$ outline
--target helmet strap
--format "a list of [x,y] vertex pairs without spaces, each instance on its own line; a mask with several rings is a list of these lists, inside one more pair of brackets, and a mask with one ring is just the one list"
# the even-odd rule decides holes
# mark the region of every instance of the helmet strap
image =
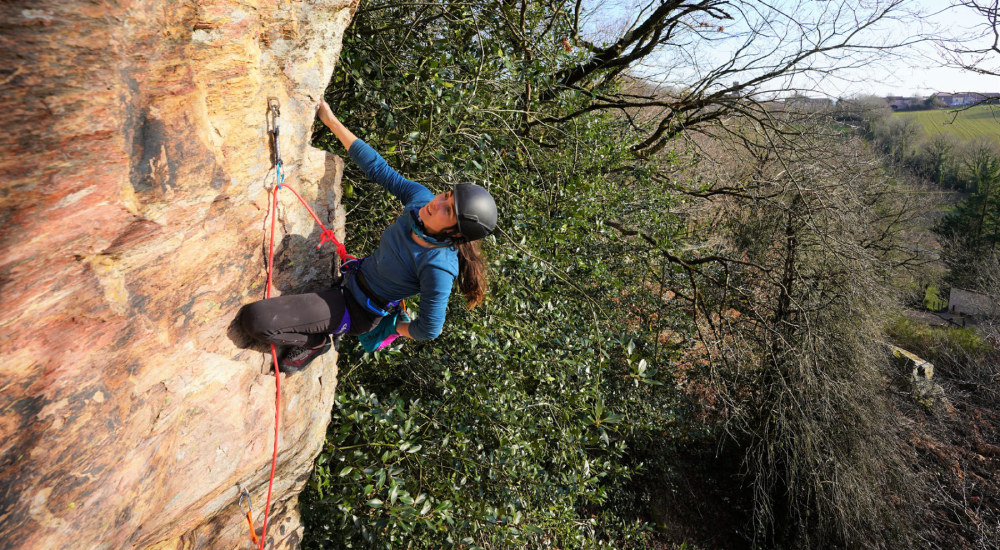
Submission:
[[427,234],[425,226],[419,216],[419,209],[410,209],[410,228],[416,236],[428,243],[437,247],[451,247],[455,242],[450,238],[439,239]]

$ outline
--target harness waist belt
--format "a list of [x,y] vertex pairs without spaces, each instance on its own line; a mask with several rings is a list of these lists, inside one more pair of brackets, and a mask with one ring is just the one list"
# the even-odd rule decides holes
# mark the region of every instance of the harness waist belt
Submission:
[[367,283],[359,266],[357,269],[352,270],[359,288],[362,292],[369,300],[371,304],[381,310],[388,311],[397,306],[399,302],[391,302],[381,297],[371,289],[371,288]]

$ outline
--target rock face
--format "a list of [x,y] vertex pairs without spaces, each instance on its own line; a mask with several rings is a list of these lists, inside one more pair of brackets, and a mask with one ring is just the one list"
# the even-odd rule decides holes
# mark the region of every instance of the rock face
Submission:
[[[0,541],[3,548],[249,548],[249,529],[237,506],[239,486],[252,492],[257,530],[261,527],[274,432],[275,384],[267,348],[251,343],[236,323],[240,306],[265,296],[268,194],[275,182],[266,116],[268,95],[281,100],[280,145],[288,182],[343,236],[339,183],[342,160],[309,146],[316,104],[330,79],[345,29],[357,5],[350,0],[42,1],[3,2],[0,12],[0,268]],[[337,378],[333,355],[282,383],[280,444],[268,548],[297,548],[301,532],[295,504],[323,442]],[[280,194],[275,292],[303,292],[328,283],[332,245],[316,252],[320,230],[289,191]]]

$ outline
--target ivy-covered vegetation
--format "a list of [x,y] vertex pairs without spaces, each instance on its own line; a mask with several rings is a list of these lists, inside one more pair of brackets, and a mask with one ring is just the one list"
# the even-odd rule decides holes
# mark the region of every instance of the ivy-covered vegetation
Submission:
[[[428,8],[368,6],[359,11],[345,40],[341,63],[326,97],[339,118],[404,174],[438,192],[461,180],[486,184],[496,198],[501,215],[498,232],[484,245],[491,273],[488,299],[471,313],[459,298],[451,301],[445,333],[433,342],[408,344],[369,356],[349,338],[341,352],[338,395],[328,443],[319,459],[302,509],[309,531],[306,548],[345,547],[638,547],[646,531],[641,498],[623,494],[633,476],[652,466],[672,439],[700,435],[685,419],[684,404],[667,375],[657,368],[676,355],[676,344],[662,344],[653,336],[669,329],[685,335],[691,322],[664,299],[662,287],[649,278],[650,263],[660,261],[624,243],[602,222],[610,217],[640,220],[664,239],[673,239],[680,227],[670,211],[676,198],[649,179],[627,147],[639,137],[627,120],[601,111],[581,116],[559,131],[515,132],[524,122],[518,108],[526,85],[542,86],[558,72],[580,62],[582,53],[555,41],[528,60],[516,53],[503,17],[522,18],[517,10],[456,4]],[[390,196],[347,166],[348,248],[361,254],[372,249],[401,206]],[[524,28],[551,36],[571,36],[566,20],[555,20],[550,30],[538,28],[552,14],[547,7],[526,8]],[[566,92],[552,100],[567,109],[585,107],[592,98],[585,92]],[[333,135],[317,134],[316,141],[333,149]]]

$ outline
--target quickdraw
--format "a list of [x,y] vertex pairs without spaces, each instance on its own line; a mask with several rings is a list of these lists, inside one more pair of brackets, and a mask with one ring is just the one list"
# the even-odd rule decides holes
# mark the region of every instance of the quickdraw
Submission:
[[277,183],[279,190],[284,182],[283,163],[280,155],[279,142],[279,136],[280,100],[276,97],[270,96],[267,98],[268,108],[268,112],[270,116],[270,131],[274,154],[274,164],[276,171]]
[[[275,97],[267,97],[270,119],[270,131],[274,153],[277,183],[269,200],[270,231],[267,272],[267,283],[265,298],[271,298],[274,249],[275,221],[277,214],[277,196],[283,185],[284,178],[278,142],[279,134],[280,101]],[[277,457],[280,415],[280,397],[281,393],[280,376],[275,346],[271,344],[271,352],[276,384],[274,442],[267,496],[264,512],[264,519],[262,533],[258,541],[254,532],[251,512],[247,514],[254,543],[259,545],[259,550],[263,550],[267,531],[271,498]],[[342,262],[358,259],[347,253],[346,248],[337,238],[334,232],[326,227],[302,197],[290,186],[284,185],[297,197],[323,231],[317,250],[328,240],[333,243]],[[246,496],[249,504],[249,492]]]
[[247,508],[245,513],[249,527],[251,540],[254,545],[258,545],[258,540],[256,535],[252,516],[253,510],[251,497],[249,492],[246,488],[242,488],[238,505],[238,507],[243,511],[243,503],[245,499],[247,503]]

